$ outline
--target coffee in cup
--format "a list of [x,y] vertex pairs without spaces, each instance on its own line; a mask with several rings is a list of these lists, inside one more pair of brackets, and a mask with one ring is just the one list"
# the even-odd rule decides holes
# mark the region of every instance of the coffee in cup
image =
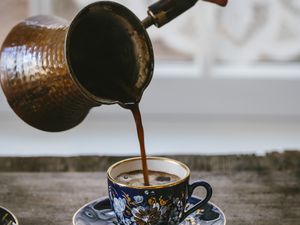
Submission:
[[[184,164],[172,159],[157,157],[147,157],[147,161],[150,174],[153,178],[149,186],[145,186],[143,182],[141,157],[123,160],[113,165],[107,170],[109,198],[111,206],[115,213],[119,224],[126,225],[146,224],[149,225],[176,225],[180,223],[189,215],[206,204],[210,199],[212,195],[212,188],[206,181],[199,181],[189,184],[190,172],[189,168]],[[204,199],[190,209],[186,210],[187,203],[195,188],[200,186],[205,188],[207,193]]]
[[[179,180],[181,179],[177,176],[173,174],[163,172],[155,171],[148,171],[149,183],[150,186],[161,185],[168,184]],[[131,186],[143,186],[144,184],[144,177],[142,169],[130,172],[120,174],[122,175],[117,176],[116,181],[117,181],[123,184]]]

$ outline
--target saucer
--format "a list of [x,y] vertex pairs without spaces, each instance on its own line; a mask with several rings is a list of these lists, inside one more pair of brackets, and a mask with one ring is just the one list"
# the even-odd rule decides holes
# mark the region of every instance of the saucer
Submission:
[[19,224],[16,218],[10,211],[5,208],[1,206],[0,207],[0,225],[17,225]]
[[[108,197],[104,197],[93,201],[87,204],[78,210],[73,217],[73,225],[118,225],[118,223],[114,212],[112,211]],[[209,202],[202,208],[193,213],[184,220],[180,225],[226,225],[226,219],[224,214],[221,209],[214,204]],[[190,198],[187,207],[191,207],[200,201],[201,199],[194,196]]]

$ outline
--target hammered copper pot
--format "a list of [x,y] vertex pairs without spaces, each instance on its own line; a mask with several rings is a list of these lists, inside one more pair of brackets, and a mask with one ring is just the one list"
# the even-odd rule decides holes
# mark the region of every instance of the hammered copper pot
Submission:
[[2,46],[0,64],[1,84],[9,104],[16,114],[26,122],[36,128],[47,131],[61,131],[69,129],[80,123],[86,116],[91,108],[103,104],[118,103],[122,104],[139,101],[143,91],[151,80],[153,68],[153,55],[151,43],[146,31],[138,18],[125,7],[113,2],[98,2],[84,8],[73,20],[70,24],[63,19],[52,16],[39,16],[28,18],[14,27],[8,35]]
[[[0,54],[0,74],[2,88],[9,104],[18,116],[33,127],[46,131],[62,131],[67,130],[79,124],[86,116],[91,108],[103,104],[110,104],[117,103],[123,106],[139,102],[145,89],[148,85],[152,77],[154,64],[153,50],[146,28],[154,24],[159,28],[193,6],[199,0],[160,0],[149,7],[147,18],[141,21],[127,8],[117,3],[106,1],[97,2],[87,6],[77,14],[70,24],[66,20],[52,16],[37,16],[28,18],[15,26],[7,36],[2,46]],[[224,6],[228,0],[205,0]]]

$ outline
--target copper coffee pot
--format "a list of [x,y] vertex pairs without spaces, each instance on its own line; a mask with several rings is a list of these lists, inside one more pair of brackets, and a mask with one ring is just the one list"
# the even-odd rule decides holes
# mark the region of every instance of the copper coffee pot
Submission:
[[[116,103],[123,105],[139,102],[144,91],[152,78],[154,63],[154,59],[151,41],[145,29],[153,24],[160,27],[173,19],[194,5],[198,0],[161,0],[149,7],[147,18],[141,22],[129,9],[117,3],[106,1],[96,2],[82,9],[69,24],[66,20],[52,16],[37,16],[28,18],[15,26],[7,36],[2,46],[0,54],[0,67],[1,85],[8,102],[11,107],[20,118],[33,127],[46,131],[62,131],[70,129],[80,123],[86,116],[91,108],[103,104],[112,104]],[[225,6],[228,0],[206,0],[220,5]]]

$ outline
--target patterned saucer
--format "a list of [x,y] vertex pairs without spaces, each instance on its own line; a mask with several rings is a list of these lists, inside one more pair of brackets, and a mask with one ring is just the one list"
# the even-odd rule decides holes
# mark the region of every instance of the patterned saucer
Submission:
[[16,218],[10,211],[5,208],[0,206],[0,225],[17,225],[19,224]]
[[[73,225],[118,225],[114,212],[112,211],[108,197],[105,197],[98,199],[87,204],[78,210],[73,217]],[[198,210],[186,218],[180,225],[226,225],[226,219],[224,213],[217,206],[212,203],[207,203],[202,209]],[[191,207],[201,200],[195,196],[190,199],[187,207]]]

